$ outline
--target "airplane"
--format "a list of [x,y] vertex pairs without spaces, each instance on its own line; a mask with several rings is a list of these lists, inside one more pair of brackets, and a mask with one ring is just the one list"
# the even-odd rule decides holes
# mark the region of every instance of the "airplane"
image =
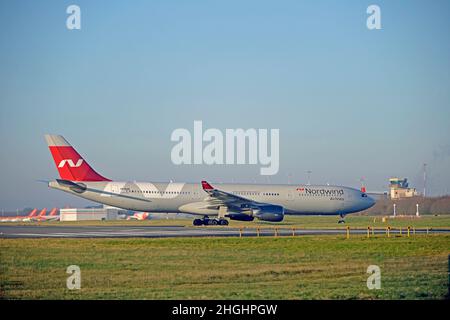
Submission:
[[5,217],[0,220],[0,222],[13,222],[26,221],[26,220],[31,218],[32,217],[37,213],[37,209],[36,208],[31,211],[30,212],[27,216],[19,216],[9,217]]
[[375,200],[360,190],[348,187],[323,185],[239,184],[221,184],[216,187],[204,180],[200,183],[148,182],[113,181],[97,173],[77,151],[60,135],[45,135],[46,140],[59,174],[60,178],[48,182],[48,186],[95,202],[138,212],[165,212],[186,213],[198,216],[193,221],[193,225],[228,225],[228,220],[251,221],[255,219],[272,222],[279,222],[283,220],[285,215],[333,215],[340,216],[339,222],[344,222],[345,215],[361,211],[371,207],[375,204]]
[[39,217],[44,216],[46,213],[47,209],[46,208],[42,209],[39,213],[39,214],[27,217],[21,220],[24,222],[26,222],[37,221]]
[[126,220],[144,220],[148,219],[149,215],[149,213],[145,212],[137,212],[132,215],[127,217]]
[[61,216],[57,215],[58,208],[54,208],[50,211],[49,215],[46,215],[46,209],[42,209],[39,215],[34,217],[31,217],[29,221],[39,221],[37,222],[46,221],[57,221],[61,218],[59,217]]

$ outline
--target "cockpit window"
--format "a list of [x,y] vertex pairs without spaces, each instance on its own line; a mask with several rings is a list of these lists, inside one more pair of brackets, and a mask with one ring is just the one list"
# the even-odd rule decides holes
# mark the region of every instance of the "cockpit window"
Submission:
[[361,196],[363,197],[367,197],[367,194],[363,193],[362,194]]

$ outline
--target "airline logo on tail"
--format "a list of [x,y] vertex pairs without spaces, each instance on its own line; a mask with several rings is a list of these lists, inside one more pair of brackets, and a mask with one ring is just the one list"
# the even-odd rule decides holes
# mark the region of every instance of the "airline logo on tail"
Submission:
[[72,159],[65,159],[61,160],[58,166],[58,168],[60,168],[64,167],[66,163],[67,163],[69,167],[73,168],[77,168],[81,166],[83,162],[83,159],[78,159],[77,163],[75,164]]
[[61,135],[45,135],[46,140],[55,164],[58,170],[61,179],[73,181],[110,181],[110,180],[97,173],[83,158]]

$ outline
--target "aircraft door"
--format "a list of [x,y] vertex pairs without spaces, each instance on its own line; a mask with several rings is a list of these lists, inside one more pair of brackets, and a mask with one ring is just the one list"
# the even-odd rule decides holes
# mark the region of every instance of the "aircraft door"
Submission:
[[292,190],[288,190],[287,193],[287,200],[289,201],[293,201],[294,199],[294,192]]
[[118,185],[116,184],[112,184],[111,187],[111,193],[118,194],[120,193],[120,189]]
[[341,201],[341,204],[340,211],[343,212],[346,210],[344,209],[351,207],[352,203],[354,199],[354,195],[351,193],[347,193],[342,197],[344,197],[344,201]]

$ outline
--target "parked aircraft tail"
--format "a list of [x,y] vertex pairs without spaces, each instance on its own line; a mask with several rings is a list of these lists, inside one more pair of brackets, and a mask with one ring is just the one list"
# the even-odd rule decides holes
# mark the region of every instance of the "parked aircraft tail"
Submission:
[[38,217],[41,217],[46,215],[47,209],[45,208],[43,209],[42,209],[38,215]]
[[75,181],[111,181],[97,173],[61,135],[45,135],[46,140],[58,171],[61,179]]

